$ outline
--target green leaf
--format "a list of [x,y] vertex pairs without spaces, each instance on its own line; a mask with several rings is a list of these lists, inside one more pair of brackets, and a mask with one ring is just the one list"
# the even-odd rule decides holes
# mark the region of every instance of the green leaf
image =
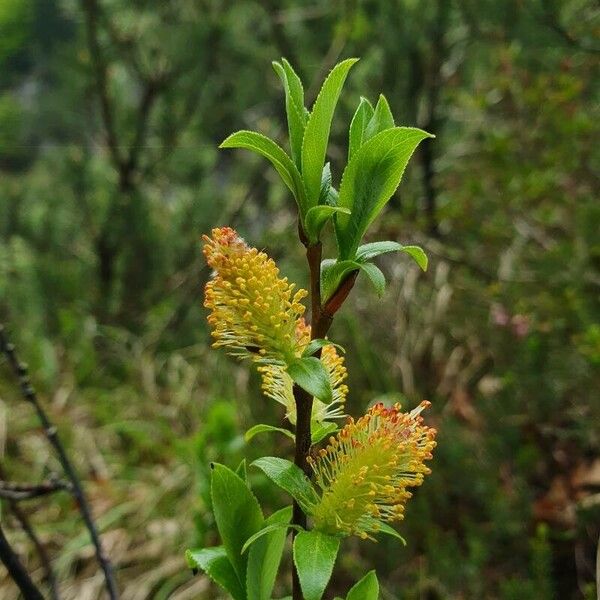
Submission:
[[246,578],[247,557],[241,555],[241,550],[245,541],[263,526],[263,516],[258,502],[243,480],[232,471],[223,465],[214,462],[212,466],[211,489],[211,495],[215,520],[229,560],[237,573],[240,582],[244,582]]
[[284,58],[281,64],[277,62],[273,62],[273,67],[283,83],[286,99],[286,109],[291,152],[293,160],[298,169],[301,167],[301,152],[306,120],[304,112],[304,91],[301,81],[289,63]]
[[379,594],[379,585],[375,571],[373,570],[366,574],[363,578],[352,587],[347,595],[346,600],[378,600]]
[[338,427],[336,423],[330,422],[313,422],[311,426],[311,443],[316,444],[323,440],[327,436],[332,434],[337,431]]
[[320,191],[318,205],[328,204],[329,193],[332,185],[332,178],[330,162],[327,162],[323,168],[322,174],[321,181]]
[[321,291],[323,305],[327,302],[336,291],[345,279],[353,272],[361,269],[361,264],[353,260],[336,261],[331,259],[324,259],[321,265]]
[[242,554],[246,552],[254,543],[266,535],[278,530],[282,529],[286,530],[289,528],[297,528],[302,531],[302,528],[298,526],[287,523],[285,524],[281,524],[273,523],[265,526],[246,541],[242,549]]
[[285,543],[287,531],[292,515],[292,507],[290,506],[278,511],[265,520],[265,528],[273,528],[253,543],[249,553],[247,578],[246,587],[248,600],[270,600]]
[[379,523],[379,532],[396,538],[400,540],[405,547],[407,544],[406,540],[392,527],[386,523]]
[[405,246],[393,241],[382,241],[361,245],[357,250],[355,259],[359,262],[364,262],[382,254],[396,251],[405,252],[411,256],[423,271],[426,271],[428,266],[428,258],[424,251],[418,246]]
[[421,247],[414,245],[409,246],[404,246],[402,251],[409,254],[423,271],[427,271],[428,265],[428,258],[427,256]]
[[302,83],[300,78],[296,73],[289,62],[284,58],[282,58],[282,62],[285,72],[293,101],[301,111],[305,123],[309,118],[304,106],[304,92]]
[[231,563],[223,546],[217,547],[189,550],[185,553],[186,559],[190,568],[202,570],[216,583],[227,591],[236,600],[246,600],[246,594]]
[[366,128],[364,136],[363,143],[367,141],[380,132],[390,129],[394,127],[394,119],[390,107],[385,97],[382,93],[379,97],[374,113]]
[[332,390],[331,383],[328,372],[322,362],[317,357],[306,357],[295,359],[287,365],[287,371],[293,381],[306,391],[323,402],[328,403],[332,401]]
[[269,138],[256,132],[242,130],[231,135],[222,142],[219,148],[243,148],[251,150],[261,155],[269,160],[273,165],[286,185],[291,191],[295,198],[298,205],[302,220],[307,210],[307,203],[306,194],[301,176],[296,166],[282,148]]
[[314,104],[305,129],[302,147],[302,176],[304,181],[307,197],[307,208],[317,205],[320,192],[322,173],[324,165],[332,118],[343,85],[350,69],[359,59],[348,59],[336,65],[330,73],[324,83]]
[[358,107],[351,121],[349,132],[349,138],[348,161],[362,145],[366,141],[365,136],[365,131],[369,122],[373,116],[374,110],[368,99],[361,97]]
[[351,210],[351,215],[337,214],[335,218],[335,229],[341,260],[353,258],[366,230],[381,211],[398,187],[409,159],[420,142],[431,135],[419,129],[402,127],[395,127],[378,133],[359,149],[348,164],[344,172],[339,192],[338,204]]
[[314,530],[299,532],[295,538],[293,548],[293,557],[297,570],[302,590],[305,600],[321,600],[330,579],[339,548],[340,539]]
[[306,357],[314,355],[316,351],[326,346],[332,345],[336,347],[340,352],[345,353],[345,349],[341,345],[334,343],[329,340],[325,339],[312,339],[306,347],[302,354],[302,357]]
[[242,459],[235,471],[236,475],[237,475],[241,478],[248,484],[247,471],[247,467],[246,458]]
[[386,282],[385,277],[381,270],[373,263],[361,263],[360,269],[366,274],[374,288],[378,296],[381,297],[383,296],[385,290]]
[[309,209],[306,215],[305,224],[305,231],[311,243],[315,243],[319,241],[320,234],[327,221],[337,213],[349,214],[349,210],[341,207],[326,205],[319,205]]
[[244,438],[246,442],[249,442],[252,438],[258,434],[266,432],[277,432],[285,435],[291,439],[295,441],[295,437],[294,433],[286,429],[273,426],[266,424],[257,424],[249,429],[245,434]]
[[298,466],[288,460],[276,457],[262,457],[253,462],[252,465],[262,470],[274,483],[287,492],[305,509],[308,508],[318,499],[310,481]]

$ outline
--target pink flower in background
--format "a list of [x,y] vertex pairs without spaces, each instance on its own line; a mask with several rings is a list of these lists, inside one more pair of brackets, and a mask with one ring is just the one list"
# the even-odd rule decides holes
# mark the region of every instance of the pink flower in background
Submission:
[[502,305],[494,303],[491,308],[491,314],[492,320],[495,325],[503,327],[507,326],[510,322],[510,315]]
[[527,315],[519,314],[511,315],[503,305],[497,303],[493,303],[490,311],[492,322],[499,327],[510,327],[513,334],[519,338],[523,338],[529,333],[530,327],[530,319]]
[[512,330],[517,337],[521,338],[525,337],[528,333],[530,328],[530,320],[528,316],[520,314],[512,316],[511,322]]

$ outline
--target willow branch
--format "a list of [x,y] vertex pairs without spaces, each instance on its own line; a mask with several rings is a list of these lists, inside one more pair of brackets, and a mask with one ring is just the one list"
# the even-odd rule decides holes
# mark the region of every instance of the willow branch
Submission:
[[60,491],[72,491],[72,486],[69,482],[50,480],[52,481],[43,482],[39,484],[25,484],[13,482],[0,481],[0,498],[17,501],[37,498],[51,494]]
[[5,354],[9,364],[19,382],[21,392],[25,400],[31,404],[37,415],[42,425],[47,439],[56,452],[64,472],[72,487],[71,493],[77,502],[80,513],[95,548],[96,557],[105,577],[108,595],[111,600],[118,600],[118,592],[112,566],[108,557],[104,552],[99,533],[93,518],[90,506],[76,471],[68,456],[55,427],[44,410],[30,381],[26,365],[18,360],[15,350],[14,345],[9,342],[5,334],[4,328],[0,323],[0,352]]
[[45,600],[39,589],[33,581],[17,555],[6,538],[0,524],[0,558],[5,566],[10,576],[16,584],[21,592],[25,600]]
[[[309,268],[311,317],[310,321],[311,329],[311,339],[320,339],[325,338],[332,324],[334,315],[348,295],[355,281],[356,272],[345,280],[325,306],[322,305],[320,275],[322,252],[322,246],[320,242],[309,246],[300,227],[300,239],[306,246],[306,255]],[[299,386],[295,384],[293,389],[296,406],[296,430],[295,463],[310,479],[311,473],[307,460],[312,443],[311,428],[313,397]],[[294,501],[293,510],[293,523],[305,529],[307,525],[307,518],[298,503]],[[302,594],[297,571],[294,564],[293,571],[293,600],[302,600]],[[320,358],[320,349],[315,355]]]
[[[44,546],[35,532],[26,514],[20,507],[18,501],[8,498],[7,503],[11,511],[35,549],[37,553],[44,572],[44,578],[49,589],[50,596],[51,600],[60,600],[56,576],[52,567],[50,558]],[[4,470],[0,464],[0,477],[5,477]]]

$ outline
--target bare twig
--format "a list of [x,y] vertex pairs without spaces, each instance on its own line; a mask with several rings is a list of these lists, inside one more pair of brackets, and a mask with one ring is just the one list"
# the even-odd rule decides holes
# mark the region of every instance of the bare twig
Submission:
[[107,67],[100,46],[98,35],[98,5],[96,0],[82,0],[86,24],[88,47],[94,70],[96,88],[100,103],[103,121],[110,153],[115,166],[118,170],[123,163],[120,151],[118,138],[114,122],[112,105],[109,93]]
[[52,480],[36,484],[25,484],[13,482],[0,481],[0,498],[17,501],[33,499],[60,491],[71,491],[72,487],[69,482],[63,481],[56,481]]
[[75,469],[67,455],[66,451],[58,436],[57,429],[50,420],[43,408],[31,384],[28,373],[27,366],[19,361],[15,352],[14,345],[8,342],[3,325],[0,324],[0,352],[5,354],[9,364],[18,379],[22,395],[33,407],[44,429],[45,434],[49,442],[57,453],[59,461],[72,487],[71,491],[78,504],[79,510],[94,546],[97,560],[104,573],[109,599],[114,600],[118,599],[118,592],[112,566],[108,557],[104,552],[99,534],[93,518],[91,509]]
[[9,543],[5,536],[1,526],[0,527],[0,558],[5,566],[9,574],[20,590],[25,600],[44,600],[44,597],[36,585],[32,580],[19,558]]
[[[46,549],[38,537],[25,513],[20,507],[18,501],[8,498],[7,502],[10,509],[34,547],[39,557],[44,573],[44,577],[49,589],[50,596],[52,600],[60,600],[58,585],[55,574],[52,568],[51,561]],[[0,477],[5,478],[6,476],[0,464]]]
[[150,80],[146,82],[145,89],[140,102],[136,130],[126,163],[126,167],[129,173],[136,171],[139,163],[139,159],[140,151],[145,143],[151,111],[156,101],[158,92],[163,84],[163,80]]

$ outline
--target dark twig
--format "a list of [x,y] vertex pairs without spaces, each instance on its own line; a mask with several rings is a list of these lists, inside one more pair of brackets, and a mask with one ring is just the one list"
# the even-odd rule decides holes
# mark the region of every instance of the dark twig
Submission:
[[5,566],[9,574],[20,590],[25,600],[44,600],[44,597],[36,585],[32,580],[15,552],[9,543],[5,536],[1,526],[0,527],[0,558]]
[[99,8],[96,0],[82,0],[86,25],[88,48],[94,71],[96,89],[100,103],[102,118],[109,149],[115,168],[119,169],[124,162],[120,152],[119,143],[113,116],[113,109],[109,91],[107,68],[101,49],[98,36],[98,24]]
[[72,487],[70,483],[65,481],[58,481],[52,480],[36,484],[25,484],[13,482],[0,481],[0,498],[17,501],[33,499],[60,491],[72,491]]
[[110,599],[115,600],[119,597],[112,566],[109,559],[104,552],[99,534],[93,518],[92,512],[78,476],[57,433],[57,429],[51,422],[43,408],[31,384],[28,373],[27,366],[19,361],[15,352],[14,345],[9,342],[5,334],[4,328],[0,323],[0,352],[4,353],[12,370],[19,381],[22,395],[33,407],[44,429],[45,434],[49,442],[57,453],[59,461],[67,478],[72,486],[72,494],[77,501],[80,513],[89,532],[91,540],[95,548],[96,557],[105,575],[107,591]]
[[[18,501],[8,498],[7,502],[10,509],[34,547],[39,557],[44,573],[45,580],[48,586],[51,600],[60,600],[58,585],[55,574],[52,568],[51,561],[46,549],[35,532],[26,514],[20,507]],[[0,464],[0,477],[5,478],[6,476]]]

